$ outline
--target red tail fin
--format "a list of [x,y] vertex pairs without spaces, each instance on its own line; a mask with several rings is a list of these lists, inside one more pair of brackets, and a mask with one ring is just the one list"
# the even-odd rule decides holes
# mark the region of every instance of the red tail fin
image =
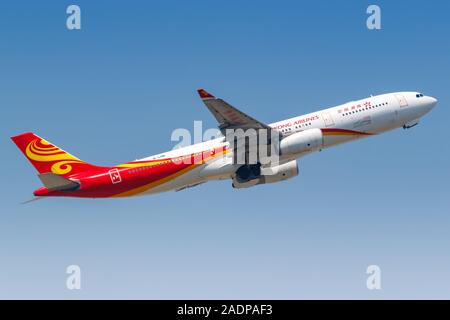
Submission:
[[29,132],[11,138],[18,147],[36,169],[40,173],[52,172],[61,175],[69,175],[95,168],[95,166],[89,164],[77,158],[54,145],[43,139],[33,133]]

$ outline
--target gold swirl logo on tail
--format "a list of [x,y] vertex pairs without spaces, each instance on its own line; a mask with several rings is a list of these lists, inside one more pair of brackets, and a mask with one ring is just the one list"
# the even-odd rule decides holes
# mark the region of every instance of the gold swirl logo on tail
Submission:
[[70,164],[81,163],[79,164],[86,163],[81,160],[52,145],[44,139],[35,139],[28,144],[26,148],[26,154],[29,159],[40,162],[55,162],[51,167],[51,171],[56,174],[64,175],[72,171],[72,165]]

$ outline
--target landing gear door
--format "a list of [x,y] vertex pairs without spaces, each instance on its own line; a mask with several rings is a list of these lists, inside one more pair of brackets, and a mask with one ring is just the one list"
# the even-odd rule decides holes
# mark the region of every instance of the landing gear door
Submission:
[[398,102],[400,107],[404,107],[408,106],[408,103],[404,95],[400,94],[395,94],[395,96]]

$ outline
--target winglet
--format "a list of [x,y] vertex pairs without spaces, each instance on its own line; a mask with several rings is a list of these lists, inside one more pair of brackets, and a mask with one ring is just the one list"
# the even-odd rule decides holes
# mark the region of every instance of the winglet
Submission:
[[207,92],[207,91],[203,89],[198,89],[200,90],[197,90],[199,95],[202,100],[209,99],[215,99],[215,97],[211,94]]

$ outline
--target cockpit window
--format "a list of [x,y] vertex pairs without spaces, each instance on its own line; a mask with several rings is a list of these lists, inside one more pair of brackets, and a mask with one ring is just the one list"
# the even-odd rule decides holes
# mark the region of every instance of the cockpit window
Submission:
[[417,94],[416,95],[417,98],[423,97],[423,94],[419,93]]

